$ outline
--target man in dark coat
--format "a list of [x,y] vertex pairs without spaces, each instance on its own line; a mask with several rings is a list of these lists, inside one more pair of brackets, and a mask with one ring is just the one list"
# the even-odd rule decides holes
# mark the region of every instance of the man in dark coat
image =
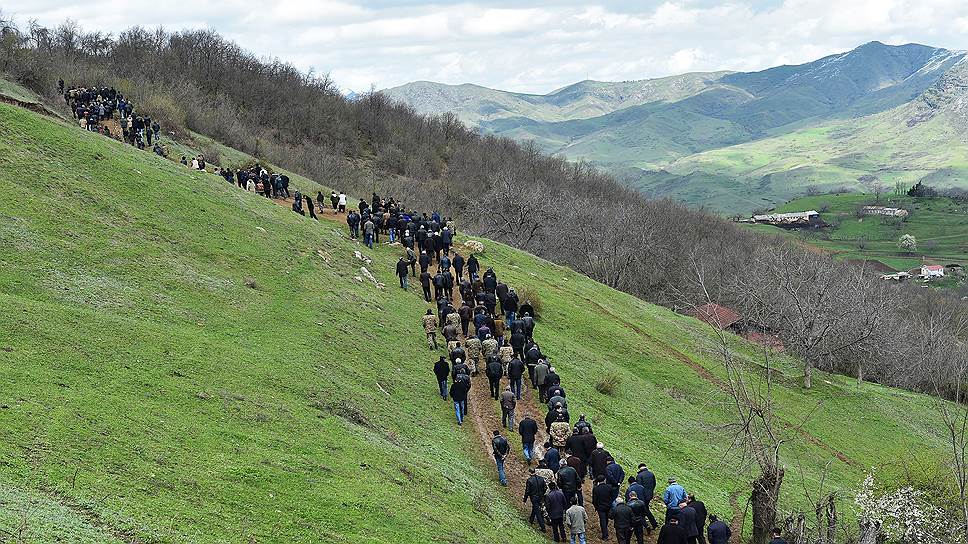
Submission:
[[523,332],[516,331],[511,333],[510,343],[513,349],[514,355],[517,357],[524,358],[524,347],[526,342],[526,338]]
[[643,488],[644,492],[641,496],[642,500],[646,503],[647,507],[646,515],[650,522],[653,530],[659,527],[651,511],[650,505],[654,495],[657,484],[655,475],[647,467],[645,463],[639,465],[636,480]]
[[707,508],[703,502],[695,498],[694,494],[689,494],[687,497],[687,502],[688,506],[694,509],[696,513],[696,518],[695,522],[698,530],[698,537],[697,539],[700,544],[706,544],[705,535],[705,526],[708,514]]
[[612,507],[613,495],[613,490],[609,484],[607,484],[604,477],[600,477],[595,480],[595,484],[592,491],[592,504],[595,510],[598,514],[602,537],[602,540],[608,540],[608,528],[609,514]]
[[509,362],[507,372],[511,388],[515,395],[517,400],[521,400],[523,375],[525,370],[525,365],[519,358],[515,357]]
[[471,254],[467,261],[467,268],[469,276],[473,277],[478,273],[480,269],[480,265],[477,259],[475,254]]
[[657,539],[656,544],[688,544],[688,538],[685,530],[677,524],[679,520],[675,517],[671,517],[665,525],[661,529]]
[[576,470],[572,467],[568,466],[566,461],[562,460],[557,475],[557,481],[570,505],[572,499],[576,498],[579,505],[583,505],[583,499],[581,491],[581,481]]
[[400,286],[403,290],[408,288],[409,267],[407,262],[402,256],[396,264],[396,273],[399,278]]
[[502,436],[498,430],[493,430],[492,451],[495,459],[500,485],[507,486],[505,470],[505,461],[510,452],[510,446],[506,439]]
[[695,544],[698,540],[699,531],[697,525],[697,514],[695,509],[688,505],[687,501],[683,500],[679,505],[679,524],[681,528],[685,530],[689,544]]
[[442,357],[434,364],[434,372],[438,381],[440,396],[445,400],[447,399],[448,387],[447,389],[449,375],[450,371],[449,366],[444,357]]
[[603,444],[599,442],[596,444],[596,448],[592,453],[590,457],[591,463],[591,471],[593,477],[604,476],[608,460],[612,458],[609,452],[605,449]]
[[490,388],[490,394],[493,399],[498,400],[500,396],[500,381],[503,374],[503,368],[499,359],[493,357],[488,359],[485,370],[485,374],[488,380]]
[[609,517],[613,522],[613,526],[616,536],[618,544],[630,544],[633,521],[633,513],[630,507],[620,497],[609,513]]
[[462,424],[467,408],[467,399],[469,387],[464,380],[455,380],[452,384],[450,390],[450,396],[454,403],[457,421],[459,426]]
[[633,513],[632,520],[632,530],[636,537],[637,544],[643,544],[644,540],[643,530],[645,521],[645,513],[648,507],[638,496],[635,492],[629,493],[629,500],[628,504]]
[[457,281],[460,283],[463,281],[463,272],[465,264],[465,259],[458,253],[456,251],[452,260],[452,265],[454,268]]
[[523,455],[529,465],[531,465],[533,457],[535,438],[538,432],[538,426],[536,421],[528,415],[519,422],[518,431],[522,440]]
[[548,485],[550,490],[545,498],[545,505],[552,530],[554,542],[564,542],[566,538],[565,530],[563,524],[564,513],[569,504],[562,490],[558,488],[556,482],[552,482]]
[[543,460],[546,462],[547,466],[552,472],[556,473],[560,467],[560,463],[561,459],[559,450],[549,442],[544,443],[545,453]]
[[605,466],[605,473],[606,481],[617,489],[621,484],[625,482],[625,473],[623,468],[613,459]]
[[715,515],[711,515],[709,518],[711,522],[708,528],[707,533],[709,541],[709,544],[728,544],[731,537],[731,529],[727,524],[720,520]]
[[545,479],[535,474],[535,468],[529,470],[530,476],[526,482],[523,500],[525,503],[530,499],[532,504],[531,513],[529,519],[529,525],[533,525],[536,519],[541,531],[545,532],[544,516],[542,510],[547,486]]
[[431,275],[425,269],[420,276],[420,280],[423,291],[423,294],[426,302],[431,302]]

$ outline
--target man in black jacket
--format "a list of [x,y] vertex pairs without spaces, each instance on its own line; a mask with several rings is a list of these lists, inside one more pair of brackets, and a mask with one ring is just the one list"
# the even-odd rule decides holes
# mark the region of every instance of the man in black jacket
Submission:
[[560,461],[560,467],[557,473],[557,481],[569,504],[573,498],[577,498],[578,504],[583,506],[583,499],[580,487],[581,483],[576,470],[572,467],[568,466],[566,460]]
[[632,530],[635,535],[638,544],[643,544],[644,540],[644,536],[643,532],[645,521],[645,513],[649,507],[639,498],[634,491],[629,494],[629,500],[628,505],[633,514],[632,519]]
[[425,270],[421,271],[420,280],[423,291],[423,294],[426,302],[431,302],[431,275]]
[[634,514],[629,506],[625,503],[623,498],[620,497],[616,499],[616,504],[611,510],[608,517],[613,520],[613,526],[616,536],[618,544],[630,544]]
[[507,486],[507,482],[504,467],[506,458],[510,452],[510,446],[506,439],[502,436],[498,430],[493,431],[492,448],[497,468],[499,480],[502,486]]
[[774,528],[772,531],[772,538],[769,544],[787,544],[787,541],[781,537],[782,533],[779,528]]
[[523,454],[529,465],[532,463],[535,439],[538,431],[538,426],[536,421],[528,415],[519,422],[518,431],[522,439]]
[[401,256],[396,265],[396,273],[399,278],[400,286],[403,290],[408,288],[409,267],[407,261]]
[[440,396],[441,394],[442,399],[446,400],[448,391],[447,387],[448,383],[448,378],[450,371],[449,366],[444,357],[440,357],[439,361],[434,364],[434,372],[438,381]]
[[468,382],[462,379],[455,379],[450,388],[450,396],[454,403],[457,421],[459,426],[461,426],[467,409],[467,399],[469,388]]
[[688,544],[688,539],[685,530],[679,526],[677,517],[671,517],[665,525],[660,530],[656,544]]
[[701,544],[706,544],[705,535],[705,526],[708,513],[705,504],[701,501],[696,499],[694,495],[690,493],[687,497],[687,504],[695,510],[696,514],[695,522],[698,533],[697,542]]
[[490,395],[494,400],[498,400],[500,396],[500,381],[503,374],[503,368],[499,359],[495,357],[490,357],[487,362],[485,370],[485,374],[488,380],[490,388]]
[[657,482],[654,474],[647,467],[645,463],[639,465],[636,480],[644,489],[644,494],[641,498],[647,507],[646,511],[646,515],[653,529],[658,528],[658,524],[651,511],[650,505],[654,495]]
[[545,479],[535,473],[535,468],[529,469],[530,475],[526,483],[523,500],[526,503],[529,498],[532,504],[531,513],[529,519],[529,525],[533,525],[536,519],[541,531],[545,532],[544,516],[542,511],[542,507],[547,487]]
[[612,505],[613,490],[611,485],[607,484],[604,477],[600,477],[595,479],[595,484],[592,491],[592,503],[594,508],[598,514],[602,537],[602,540],[608,540],[608,525],[609,515]]
[[709,544],[728,544],[731,537],[731,529],[727,524],[720,520],[715,515],[711,515],[709,518],[711,522],[707,532],[709,540]]
[[681,528],[685,530],[689,544],[694,544],[698,541],[697,514],[695,509],[689,506],[686,500],[682,500],[679,505],[680,509],[679,514],[679,524]]
[[549,518],[552,529],[554,542],[564,542],[566,538],[565,530],[563,524],[564,513],[569,503],[562,490],[558,488],[557,482],[549,482],[549,491],[545,499],[546,510]]
[[454,257],[451,261],[455,271],[457,283],[463,282],[463,273],[465,262],[464,258],[460,254],[455,251]]
[[512,391],[515,395],[517,400],[521,400],[523,375],[525,370],[525,365],[519,358],[515,357],[509,362],[508,369],[508,375]]

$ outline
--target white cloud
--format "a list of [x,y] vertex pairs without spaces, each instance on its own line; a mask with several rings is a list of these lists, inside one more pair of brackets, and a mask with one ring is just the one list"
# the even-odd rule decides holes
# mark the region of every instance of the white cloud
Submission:
[[755,70],[782,63],[802,63],[877,39],[889,43],[917,42],[956,49],[968,49],[968,5],[962,0],[729,0],[718,4],[688,0],[592,0],[587,4],[572,0],[545,0],[514,6],[502,0],[500,6],[473,0],[428,0],[366,2],[355,0],[197,0],[187,8],[182,4],[123,2],[116,0],[4,0],[3,13],[23,23],[32,18],[50,26],[70,17],[86,28],[116,32],[133,25],[178,28],[208,26],[228,36],[259,55],[273,56],[332,75],[339,85],[357,90],[397,85],[417,79],[432,79],[450,83],[472,83],[524,92],[546,92],[588,77],[619,80],[659,77],[684,71]]

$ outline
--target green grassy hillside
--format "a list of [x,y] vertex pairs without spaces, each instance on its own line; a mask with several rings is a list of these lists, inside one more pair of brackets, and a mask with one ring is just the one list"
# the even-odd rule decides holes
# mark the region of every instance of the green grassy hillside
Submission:
[[[269,201],[147,153],[16,108],[0,105],[0,329],[8,333],[0,339],[0,530],[23,535],[25,541],[260,542],[539,542],[512,505],[521,498],[502,494],[475,430],[454,425],[450,405],[438,399],[419,319],[425,308],[417,293],[396,289],[391,270],[400,249],[384,245],[370,251],[345,238],[341,224],[313,222]],[[615,291],[564,268],[486,240],[482,259],[513,285],[541,293],[543,308],[536,337],[562,375],[575,413],[588,413],[599,437],[626,468],[647,460],[661,479],[672,474],[706,500],[712,511],[731,516],[729,496],[738,492],[741,511],[750,479],[727,460],[730,440],[718,426],[729,420],[730,406],[720,384],[724,371],[716,361],[715,336],[701,323]],[[801,485],[815,490],[823,477],[849,502],[850,493],[872,465],[897,475],[903,463],[936,463],[945,452],[931,398],[835,376],[820,377],[810,392],[799,389],[795,362],[780,358],[774,399],[787,442],[781,452],[789,473],[784,508],[804,505]],[[374,261],[369,266],[388,288],[359,281],[358,249]],[[612,396],[599,393],[593,385],[604,375],[616,375],[622,382]],[[753,358],[758,350],[737,340],[739,356]]]
[[[879,205],[911,209],[914,213],[904,222],[873,217],[858,217],[856,213],[861,205],[877,204],[874,195],[856,194],[830,194],[795,199],[776,208],[780,212],[802,211],[812,209],[821,211],[822,219],[832,227],[818,231],[797,231],[796,235],[843,258],[876,260],[898,270],[906,270],[920,266],[923,259],[932,264],[968,264],[968,206],[948,198],[915,199],[907,196],[882,195]],[[918,250],[911,255],[897,247],[898,238],[905,234],[914,235],[918,243]]]

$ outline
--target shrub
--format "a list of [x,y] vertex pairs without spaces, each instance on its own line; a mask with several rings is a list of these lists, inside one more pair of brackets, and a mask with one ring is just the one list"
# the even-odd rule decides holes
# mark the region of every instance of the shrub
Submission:
[[535,318],[539,317],[543,311],[543,307],[542,300],[537,291],[529,287],[523,286],[515,288],[517,293],[521,304],[528,302],[534,307],[535,313]]
[[605,375],[596,382],[595,387],[598,392],[605,395],[612,395],[622,383],[622,378],[613,372]]
[[186,122],[186,114],[183,108],[176,103],[172,98],[166,95],[156,94],[152,94],[145,99],[142,103],[137,105],[137,112],[146,114],[158,121],[165,131],[174,131],[184,129]]

